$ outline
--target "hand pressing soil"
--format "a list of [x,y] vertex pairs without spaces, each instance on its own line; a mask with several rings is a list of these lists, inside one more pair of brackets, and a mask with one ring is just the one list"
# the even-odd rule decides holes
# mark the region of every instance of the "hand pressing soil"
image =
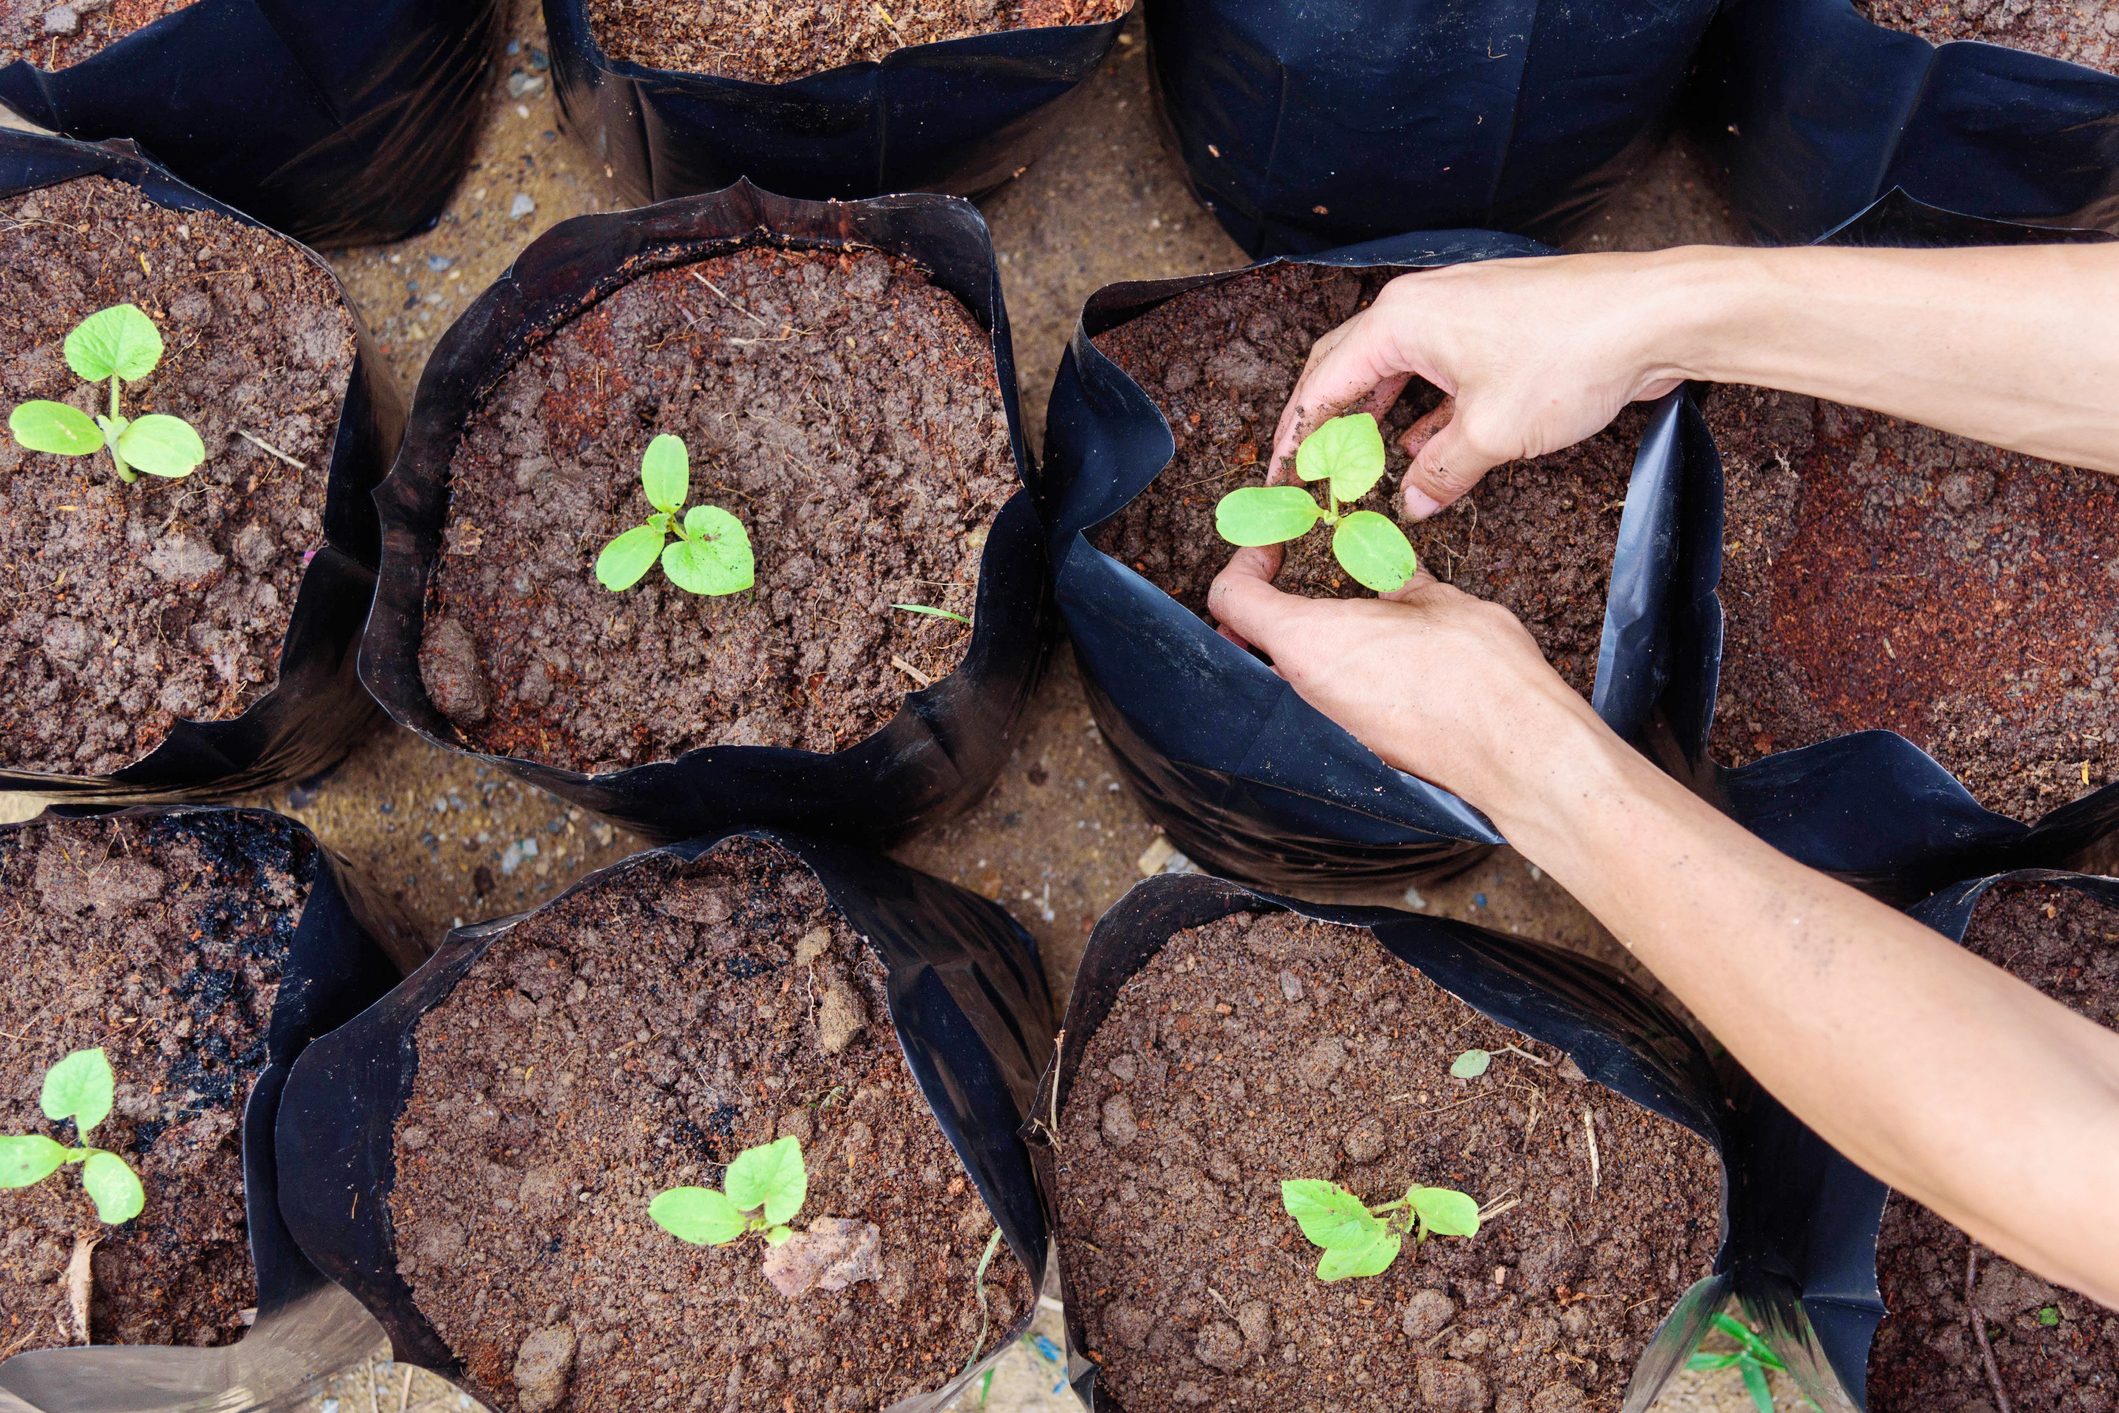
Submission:
[[[146,380],[125,389],[126,413],[170,412],[191,423],[205,441],[206,462],[184,480],[120,482],[106,453],[73,458],[29,452],[0,435],[0,766],[56,773],[109,773],[158,747],[178,718],[217,721],[237,717],[272,689],[308,553],[320,545],[332,447],[357,348],[354,326],[330,276],[292,243],[223,215],[161,208],[121,183],[90,176],[0,202],[0,376],[5,408],[39,397],[105,410],[62,357],[64,335],[89,314],[122,301],[138,304],[158,325],[166,353]],[[301,470],[262,448],[260,441],[302,464]]]
[[38,1101],[44,1070],[73,1049],[105,1048],[117,1081],[115,1108],[91,1140],[128,1161],[146,1186],[143,1215],[117,1228],[102,1225],[71,1167],[29,1188],[0,1192],[0,1359],[25,1349],[77,1343],[69,1311],[67,1268],[78,1240],[101,1239],[92,1256],[91,1330],[96,1344],[222,1345],[240,1339],[257,1296],[248,1243],[241,1126],[252,1083],[266,1062],[266,1035],[289,948],[319,862],[312,843],[286,821],[256,815],[84,820],[35,824],[0,832],[0,894],[13,902],[13,920],[0,929],[0,1134],[43,1134],[71,1143],[72,1127],[45,1121]]
[[[1091,534],[1096,547],[1136,569],[1204,619],[1207,589],[1233,551],[1214,529],[1214,507],[1227,491],[1262,483],[1277,421],[1314,341],[1371,301],[1390,273],[1278,265],[1183,294],[1097,337],[1096,346],[1148,392],[1171,426],[1177,450],[1170,464],[1137,498]],[[1619,520],[1646,412],[1630,408],[1609,430],[1566,452],[1496,468],[1477,489],[1437,518],[1405,527],[1426,570],[1470,593],[1495,600],[1518,614],[1563,677],[1586,697],[1593,685]],[[1332,557],[1329,533],[1318,531],[1291,545],[1277,584],[1286,591],[1314,597],[1365,597]],[[1391,513],[1406,461],[1390,440],[1439,399],[1433,388],[1415,382],[1384,424],[1389,457],[1384,481],[1361,505]]]
[[[430,582],[420,666],[429,695],[474,747],[588,772],[620,769],[711,745],[762,745],[830,751],[854,744],[888,722],[909,694],[959,665],[971,637],[961,623],[891,608],[904,601],[971,615],[988,525],[1019,487],[990,339],[967,309],[908,261],[871,250],[795,251],[758,247],[645,274],[569,321],[523,355],[490,392],[454,456],[444,548]],[[756,589],[711,599],[677,589],[658,569],[622,594],[601,587],[591,570],[605,543],[644,520],[641,455],[660,432],[687,442],[693,503],[719,504],[743,520],[756,553]]]
[[1938,44],[1958,40],[1976,40],[2017,48],[2109,72],[2119,71],[2119,10],[2105,0],[1853,0],[1862,16],[1889,28],[1907,31]]
[[2119,479],[2023,457],[1880,415],[1753,389],[1716,390],[1705,409],[1725,467],[1725,566],[1721,590],[1726,636],[1713,742],[1716,756],[1735,764],[1858,729],[1894,729],[1934,756],[1990,808],[2026,820],[2119,778],[2119,728],[2108,710],[2119,668]]
[[[1717,1154],[1704,1140],[1586,1080],[1563,1054],[1491,1022],[1391,955],[1366,932],[1275,914],[1233,916],[1177,935],[1127,984],[1088,1047],[1060,1120],[1056,1195],[1061,1255],[1103,1383],[1131,1413],[1198,1407],[1299,1410],[1419,1407],[1441,1413],[1568,1413],[1618,1409],[1636,1360],[1679,1295],[1710,1270],[1719,1239]],[[1383,1275],[1324,1285],[1313,1274],[1319,1254],[1281,1207],[1279,1183],[1292,1178],[1334,1179],[1374,1204],[1419,1184],[1461,1189],[1489,1213],[1476,1236],[1410,1242]],[[1474,1081],[1452,1078],[1451,1062],[1474,1046],[1495,1053],[1490,1069]]]
[[[910,1074],[890,1018],[882,969],[800,862],[771,844],[734,839],[688,866],[654,854],[522,922],[489,949],[415,1031],[419,1069],[397,1129],[392,1211],[400,1271],[481,1398],[503,1410],[630,1410],[703,1407],[875,1410],[943,1384],[1026,1309],[1034,1290],[1004,1245],[983,1281],[991,1319],[982,1325],[975,1272],[995,1224]],[[760,1236],[713,1248],[685,1244],[648,1219],[649,1201],[667,1187],[721,1184],[723,1166],[744,1150],[791,1134],[801,1139],[809,1179],[794,1241],[772,1252]]]
[[0,0],[0,64],[25,60],[51,73],[93,56],[120,39],[190,5],[195,0]]
[[609,58],[677,72],[709,74],[764,83],[781,83],[852,63],[877,60],[902,47],[1024,28],[1101,23],[1121,18],[1130,8],[1129,0],[901,0],[887,7],[865,0],[819,0],[790,6],[771,0],[701,0],[676,6],[659,0],[586,0],[591,32]]
[[[1920,1413],[2001,1406],[1995,1385],[2018,1413],[2108,1413],[2119,1406],[2119,1312],[2041,1280],[1982,1247],[1932,1213],[1895,1192],[1887,1203],[1879,1240],[1878,1281],[1889,1315],[1876,1333],[1867,1370],[1871,1413]],[[1970,950],[2101,1025],[2119,1031],[2119,911],[2070,888],[2047,884],[2003,884],[1982,895],[1964,941]]]

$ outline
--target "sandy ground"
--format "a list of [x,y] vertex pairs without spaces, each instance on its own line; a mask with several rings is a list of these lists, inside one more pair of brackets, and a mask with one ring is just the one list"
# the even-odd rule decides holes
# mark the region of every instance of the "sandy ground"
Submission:
[[[1083,301],[1102,284],[1242,265],[1244,256],[1192,199],[1156,128],[1136,25],[1066,118],[1052,146],[1025,176],[984,204],[1002,266],[1032,444],[1041,438],[1045,395]],[[390,889],[434,939],[449,927],[532,908],[584,874],[640,847],[640,840],[505,775],[386,726],[324,780],[261,795],[251,801],[295,816]],[[1001,900],[1036,934],[1056,994],[1064,996],[1095,919],[1142,874],[1170,866],[1169,849],[1124,794],[1090,717],[1071,658],[1062,651],[1032,710],[1021,741],[995,790],[968,816],[919,836],[896,851],[902,860]],[[434,231],[392,246],[329,254],[364,320],[408,390],[441,332],[531,238],[562,219],[619,205],[605,174],[558,132],[538,7],[521,1],[476,165]],[[1368,897],[1573,945],[1626,965],[1614,942],[1576,903],[1506,849],[1478,868],[1419,893]],[[1671,151],[1613,204],[1582,246],[1631,249],[1736,235],[1687,153]],[[396,1413],[477,1405],[440,1379],[379,1353],[368,1363],[337,1376],[304,1407],[312,1413]],[[1020,1340],[985,1391],[957,1404],[1016,1412],[1077,1407],[1058,1380],[1056,1308],[1043,1310],[1033,1338]],[[1683,1377],[1658,1408],[1738,1411],[1749,1407],[1732,1374]],[[0,801],[0,819],[22,814],[21,797]]]

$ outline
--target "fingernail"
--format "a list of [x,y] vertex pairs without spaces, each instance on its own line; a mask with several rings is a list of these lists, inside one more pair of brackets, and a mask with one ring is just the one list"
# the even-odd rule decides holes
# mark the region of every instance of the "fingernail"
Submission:
[[1410,485],[1404,488],[1403,501],[1407,515],[1414,520],[1425,520],[1443,509],[1443,505],[1418,487]]

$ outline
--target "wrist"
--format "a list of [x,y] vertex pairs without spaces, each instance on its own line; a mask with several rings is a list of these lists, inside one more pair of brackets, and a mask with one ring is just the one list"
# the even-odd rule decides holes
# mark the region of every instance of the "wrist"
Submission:
[[1582,711],[1543,723],[1511,741],[1491,778],[1497,787],[1475,802],[1517,851],[1565,884],[1576,875],[1577,865],[1615,833],[1626,833],[1623,821],[1668,790],[1684,793],[1683,787],[1656,768],[1583,705]]
[[1745,381],[1743,371],[1732,362],[1736,352],[1752,346],[1760,336],[1762,308],[1771,302],[1762,297],[1762,274],[1755,252],[1715,246],[1686,246],[1631,257],[1626,353],[1642,387],[1670,381]]

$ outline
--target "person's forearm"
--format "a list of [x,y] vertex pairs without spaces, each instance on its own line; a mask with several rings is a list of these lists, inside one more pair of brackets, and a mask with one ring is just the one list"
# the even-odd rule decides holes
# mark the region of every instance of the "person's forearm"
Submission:
[[1781,1101],[1854,1162],[2025,1266],[2119,1307],[2119,1237],[2104,1211],[2119,1167],[2119,1039],[1907,917],[1779,854],[1670,780],[1592,721],[1514,746],[1497,779],[1506,798],[1481,802],[1516,847],[1582,901]]
[[1684,248],[1642,256],[1594,257],[1639,260],[1646,308],[1638,354],[1648,375],[1764,386],[1859,406],[2063,463],[2119,473],[2119,244],[1933,250]]

